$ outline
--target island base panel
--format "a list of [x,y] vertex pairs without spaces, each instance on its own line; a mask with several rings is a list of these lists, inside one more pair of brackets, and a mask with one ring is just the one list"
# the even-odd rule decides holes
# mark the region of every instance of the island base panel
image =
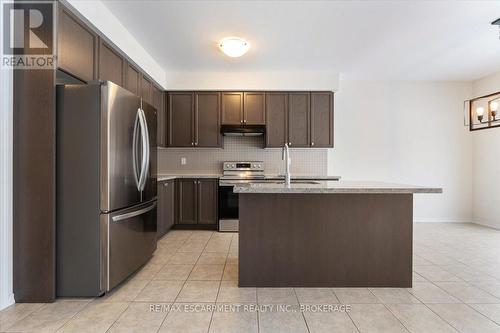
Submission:
[[240,195],[239,256],[239,287],[412,287],[412,220],[413,194],[242,194]]

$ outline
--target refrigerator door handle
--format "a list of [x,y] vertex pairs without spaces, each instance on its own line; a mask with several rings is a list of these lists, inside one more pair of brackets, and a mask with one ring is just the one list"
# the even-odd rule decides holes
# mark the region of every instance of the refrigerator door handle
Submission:
[[148,155],[149,143],[148,145],[149,140],[147,132],[147,127],[145,123],[145,118],[142,109],[138,109],[140,128],[141,126],[141,140],[142,146],[141,153],[142,151],[141,171],[139,179],[139,191],[143,191],[146,179],[147,173]]
[[115,223],[116,222],[134,217],[141,215],[148,212],[152,210],[156,207],[157,203],[155,201],[154,203],[147,207],[131,212],[119,215],[113,216],[112,219]]
[[[139,109],[136,114],[133,133],[133,142],[132,153],[133,171],[136,185],[138,190],[140,190],[140,179],[137,168],[137,139],[138,131],[140,124],[140,116]],[[142,174],[142,169],[141,172]]]
[[146,151],[146,156],[145,161],[146,159],[146,164],[144,170],[143,182],[141,186],[141,190],[144,190],[147,180],[148,173],[150,164],[150,148],[149,133],[147,120],[143,109],[141,107],[140,111],[143,119],[144,129],[145,136],[144,137],[146,142],[145,146],[147,147]]

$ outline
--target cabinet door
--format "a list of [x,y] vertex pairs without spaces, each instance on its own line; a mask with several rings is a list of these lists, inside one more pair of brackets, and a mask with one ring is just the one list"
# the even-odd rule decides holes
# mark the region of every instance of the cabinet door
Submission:
[[141,81],[141,92],[140,97],[145,101],[150,104],[152,104],[152,83],[143,75],[142,74]]
[[178,179],[177,183],[178,213],[178,224],[197,224],[197,179]]
[[164,98],[163,93],[160,88],[153,85],[152,88],[152,93],[153,97],[152,104],[157,111],[157,145],[161,147],[165,147],[165,121],[164,102]]
[[95,79],[97,75],[97,58],[98,36],[83,23],[65,8],[61,5],[59,6],[58,41],[58,67],[70,74],[75,76],[81,80],[88,81]]
[[310,130],[310,94],[306,92],[296,92],[292,93],[289,93],[289,102],[288,125],[288,142],[291,147],[309,147],[310,137],[309,128]]
[[195,94],[196,101],[195,106],[195,146],[200,147],[221,147],[220,120],[220,93],[216,92],[199,92]]
[[254,125],[265,124],[265,93],[259,92],[245,92],[244,95],[244,108],[243,123],[245,124]]
[[172,93],[169,93],[169,107],[168,111],[169,115],[169,120],[168,122],[169,126],[168,130],[169,134],[169,146],[174,147],[190,147],[194,146],[193,134],[194,126],[194,94],[191,92],[176,92]]
[[333,147],[333,93],[329,92],[311,92],[311,147]]
[[218,206],[217,204],[218,184],[216,179],[198,179],[197,183],[198,189],[198,201],[197,199],[198,207],[198,224],[217,224],[217,218]]
[[113,82],[121,86],[124,86],[124,79],[125,61],[122,56],[109,45],[100,38],[99,51],[99,80],[108,80]]
[[157,183],[158,204],[157,207],[157,239],[161,238],[167,231],[166,222],[166,216],[167,208],[168,204],[166,200],[166,189],[164,188],[168,186],[168,181],[162,181]]
[[141,75],[140,71],[131,64],[127,62],[126,67],[126,72],[125,89],[126,89],[138,96],[140,95],[140,81]]
[[175,180],[169,180],[168,179],[166,188],[164,188],[165,192],[165,200],[167,204],[165,206],[166,209],[165,214],[166,217],[165,222],[166,227],[167,231],[171,229],[175,222]]
[[235,125],[242,124],[243,120],[243,93],[239,92],[222,92],[222,124]]
[[288,99],[288,93],[277,93],[266,93],[266,147],[283,147],[287,140],[287,127]]

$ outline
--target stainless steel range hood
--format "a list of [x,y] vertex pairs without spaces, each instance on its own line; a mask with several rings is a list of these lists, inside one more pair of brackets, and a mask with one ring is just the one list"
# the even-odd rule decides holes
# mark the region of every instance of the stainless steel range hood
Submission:
[[266,131],[265,125],[221,125],[221,133],[225,136],[257,136],[264,135]]

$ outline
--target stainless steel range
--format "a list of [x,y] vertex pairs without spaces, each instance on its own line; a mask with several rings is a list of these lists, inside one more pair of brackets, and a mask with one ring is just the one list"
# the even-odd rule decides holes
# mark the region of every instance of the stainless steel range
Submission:
[[238,194],[233,193],[233,187],[238,184],[254,182],[265,179],[264,170],[264,163],[261,161],[228,161],[223,163],[223,175],[219,181],[219,231],[226,232],[238,232]]

